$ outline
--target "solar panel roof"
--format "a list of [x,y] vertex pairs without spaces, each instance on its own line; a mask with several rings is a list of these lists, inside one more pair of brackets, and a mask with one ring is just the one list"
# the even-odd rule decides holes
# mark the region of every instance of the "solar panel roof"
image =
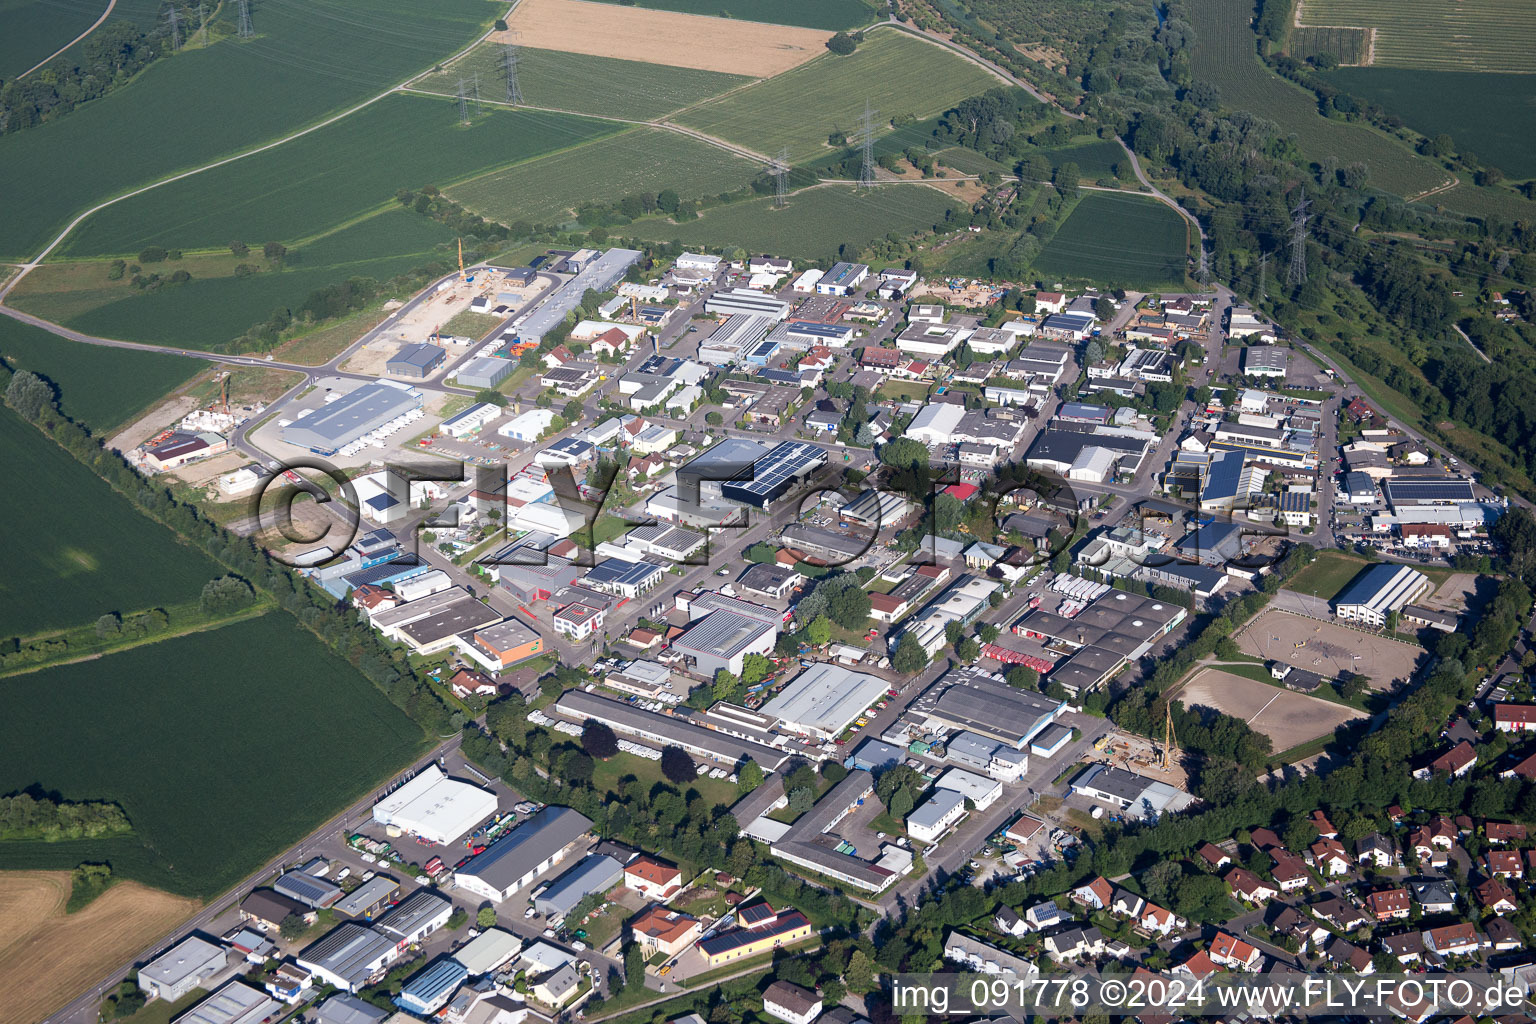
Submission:
[[826,450],[818,446],[800,442],[783,442],[774,447],[764,456],[755,462],[753,480],[727,483],[727,488],[756,496],[773,494],[777,490],[779,494],[789,483],[825,462]]

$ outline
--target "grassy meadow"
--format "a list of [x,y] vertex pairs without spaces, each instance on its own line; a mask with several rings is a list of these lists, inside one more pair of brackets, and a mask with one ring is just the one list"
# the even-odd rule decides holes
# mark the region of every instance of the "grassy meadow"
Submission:
[[946,212],[957,205],[943,192],[918,184],[885,185],[863,193],[849,185],[823,185],[792,194],[785,209],[774,209],[772,197],[730,204],[705,211],[697,220],[676,224],[660,219],[642,220],[621,229],[626,235],[663,240],[681,240],[684,244],[731,248],[736,247],[782,255],[833,259],[840,242],[860,247],[885,234],[907,235],[942,223]]
[[8,741],[0,750],[0,793],[39,785],[70,800],[108,800],[120,803],[136,828],[130,836],[98,841],[0,844],[0,869],[70,868],[82,861],[106,861],[117,874],[183,895],[207,899],[219,894],[405,764],[425,743],[420,730],[360,674],[327,651],[287,614],[270,615],[80,663],[8,679]]
[[1386,67],[1341,68],[1327,74],[1328,79],[1351,94],[1380,105],[1426,136],[1450,134],[1459,148],[1474,151],[1482,163],[1497,167],[1513,178],[1536,177],[1536,141],[1529,127],[1536,122],[1536,75],[1482,73],[1470,71],[1432,71]]
[[[220,566],[180,542],[171,531],[142,516],[105,483],[8,408],[0,411],[0,449],[4,450],[12,484],[0,493],[0,519],[8,525],[0,544],[7,570],[0,578],[0,639],[31,636],[50,629],[90,622],[109,612],[142,610],[159,603],[195,600],[206,582],[224,573]],[[17,738],[14,729],[7,731],[8,742]],[[0,781],[0,793],[14,789]]]
[[455,104],[419,95],[394,95],[325,128],[258,155],[161,188],[103,210],[82,224],[65,245],[70,257],[133,255],[150,245],[190,250],[224,248],[231,239],[242,239],[254,248],[271,239],[292,245],[393,203],[398,189],[439,185],[586,141],[615,130],[612,125],[590,119],[534,111],[489,109],[468,128],[458,123]]
[[358,276],[384,281],[447,253],[435,247],[449,245],[455,237],[451,229],[413,211],[394,208],[292,249],[280,268],[249,256],[245,262],[265,268],[243,278],[233,273],[239,261],[227,253],[153,265],[164,276],[181,267],[193,274],[191,282],[140,292],[127,281],[107,281],[107,262],[46,265],[28,278],[9,300],[20,309],[93,335],[117,339],[180,346],[188,349],[225,351],[229,343],[278,308],[297,308],[312,291]]
[[853,55],[826,54],[773,78],[686,111],[676,121],[767,155],[788,147],[792,162],[798,163],[828,153],[827,135],[837,130],[851,135],[858,127],[867,100],[876,111],[876,131],[888,130],[891,119],[905,114],[921,119],[940,113],[961,100],[1000,84],[988,72],[951,52],[898,31],[884,30],[871,33]]
[[1034,272],[1049,280],[1082,279],[1115,286],[1134,287],[1182,284],[1186,273],[1188,241],[1186,224],[1179,214],[1156,200],[1109,192],[1086,192],[1035,261]]
[[101,435],[125,423],[167,393],[187,381],[206,366],[202,361],[178,356],[86,345],[68,341],[42,330],[6,317],[0,317],[0,358],[14,370],[26,369],[50,379],[58,389],[64,413]]
[[710,196],[740,187],[762,171],[759,165],[696,139],[661,129],[639,128],[473,178],[445,190],[451,198],[489,218],[507,223],[521,219],[534,223],[561,223],[572,218],[579,203],[591,200],[611,202],[641,192],[655,193],[670,188],[686,199]]
[[93,24],[106,5],[103,0],[0,0],[0,81],[9,81],[48,57]]
[[[34,256],[74,216],[94,204],[176,172],[191,169],[300,129],[372,96],[466,47],[498,12],[482,0],[446,0],[426,6],[405,0],[373,0],[365,15],[348,0],[266,0],[253,15],[257,36],[246,42],[230,39],[156,62],[131,83],[42,127],[0,136],[0,190],[6,197],[6,230],[0,233],[0,260]],[[225,5],[221,19],[234,18],[233,5]]]
[[[518,82],[524,104],[622,119],[653,120],[684,107],[690,106],[752,81],[750,77],[531,47],[519,50]],[[415,83],[413,88],[456,97],[460,77],[471,81],[477,73],[482,97],[505,99],[504,45],[486,42],[446,68]]]
[[1219,86],[1223,108],[1251,112],[1277,124],[1283,132],[1297,135],[1302,152],[1315,161],[1333,156],[1341,166],[1356,161],[1367,163],[1372,186],[1408,197],[1443,184],[1450,176],[1431,161],[1416,155],[1407,145],[1363,124],[1333,121],[1318,115],[1315,95],[1283,79],[1261,64],[1255,52],[1255,37],[1249,22],[1253,11],[1247,0],[1208,0],[1189,8],[1197,40],[1190,59],[1194,76]]

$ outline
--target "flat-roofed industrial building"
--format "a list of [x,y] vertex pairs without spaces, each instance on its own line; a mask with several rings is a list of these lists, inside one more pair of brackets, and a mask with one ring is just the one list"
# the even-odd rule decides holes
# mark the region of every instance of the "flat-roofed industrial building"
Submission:
[[455,872],[455,880],[460,887],[498,903],[528,884],[539,874],[560,863],[576,843],[587,835],[592,825],[591,820],[567,807],[546,807]]
[[421,409],[422,393],[403,385],[385,381],[378,381],[362,385],[333,402],[326,403],[302,416],[281,429],[282,439],[288,443],[328,456],[376,429],[414,410]]

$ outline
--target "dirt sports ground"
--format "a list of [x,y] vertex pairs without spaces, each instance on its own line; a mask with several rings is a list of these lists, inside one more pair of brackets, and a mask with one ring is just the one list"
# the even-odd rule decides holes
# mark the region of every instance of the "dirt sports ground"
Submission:
[[1409,679],[1418,660],[1426,652],[1418,646],[1348,628],[1332,623],[1271,609],[1263,612],[1236,635],[1236,641],[1243,652],[1267,660],[1282,661],[1332,680],[1347,670],[1369,676],[1372,689],[1386,689]]
[[129,882],[119,882],[83,909],[67,917],[63,912],[70,890],[70,872],[0,871],[0,994],[0,1024],[33,1024],[69,1001],[110,969],[133,958],[147,945],[159,939],[197,909],[199,903]]
[[490,36],[495,42],[514,42],[523,46],[766,78],[781,73],[824,53],[831,32],[576,0],[522,0],[510,19],[508,31]]
[[1365,715],[1359,711],[1328,701],[1218,670],[1208,668],[1200,670],[1177,691],[1176,697],[1187,708],[1196,705],[1210,707],[1245,721],[1252,729],[1270,737],[1274,751],[1279,752],[1333,732],[1340,724]]

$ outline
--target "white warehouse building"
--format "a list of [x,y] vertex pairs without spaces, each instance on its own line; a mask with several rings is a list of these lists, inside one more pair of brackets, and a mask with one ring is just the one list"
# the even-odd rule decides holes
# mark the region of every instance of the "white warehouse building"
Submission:
[[436,764],[430,764],[407,782],[376,803],[373,809],[373,820],[443,845],[450,845],[497,812],[497,798],[495,794],[449,777]]
[[850,670],[831,663],[817,663],[790,682],[777,696],[762,707],[762,714],[776,719],[785,731],[827,739],[837,736],[875,702],[883,697],[889,684],[880,677]]

